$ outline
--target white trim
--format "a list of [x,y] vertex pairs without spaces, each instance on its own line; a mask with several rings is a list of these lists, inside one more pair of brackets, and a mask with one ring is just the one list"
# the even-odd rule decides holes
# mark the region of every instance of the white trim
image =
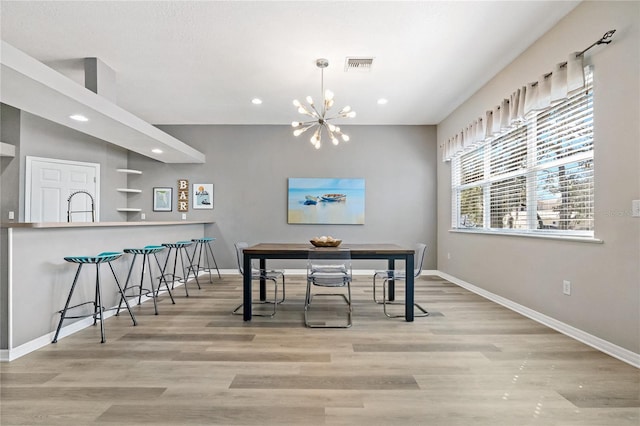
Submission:
[[25,161],[25,197],[24,201],[25,205],[25,222],[32,222],[31,217],[31,202],[32,168],[32,162],[35,161],[88,167],[95,169],[95,192],[94,196],[95,210],[95,222],[100,222],[100,190],[101,186],[100,177],[100,163],[96,163],[76,161],[32,156],[26,156]]
[[472,284],[443,272],[436,271],[436,274],[459,286],[523,315],[531,319],[596,349],[635,367],[640,369],[640,354],[631,351],[621,347],[562,322],[495,294],[487,291]]
[[527,232],[523,231],[516,231],[494,230],[492,231],[486,230],[466,229],[460,228],[453,228],[448,230],[452,233],[471,234],[475,234],[500,236],[517,237],[534,238],[575,242],[590,243],[601,244],[605,242],[603,240],[588,236],[563,235],[531,231]]
[[7,345],[10,349],[13,345],[13,335],[12,331],[13,325],[12,315],[13,311],[13,299],[12,295],[13,277],[13,229],[9,227],[7,235],[7,285],[8,283],[7,296]]

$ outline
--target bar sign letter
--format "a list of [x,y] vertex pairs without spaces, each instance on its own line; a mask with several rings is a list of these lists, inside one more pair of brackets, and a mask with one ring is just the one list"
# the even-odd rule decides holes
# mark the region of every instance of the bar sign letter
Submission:
[[188,180],[184,179],[178,179],[178,202],[177,210],[180,212],[188,212],[189,208],[189,185]]

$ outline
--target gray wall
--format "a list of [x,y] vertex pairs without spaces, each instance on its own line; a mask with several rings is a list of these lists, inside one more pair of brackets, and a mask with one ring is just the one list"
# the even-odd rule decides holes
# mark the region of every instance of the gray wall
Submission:
[[[161,126],[162,129],[206,154],[206,165],[191,165],[161,164],[136,154],[129,154],[129,168],[143,170],[143,175],[130,177],[130,185],[143,189],[140,199],[130,202],[130,206],[143,208],[148,220],[179,220],[180,216],[175,207],[176,193],[173,212],[151,212],[153,186],[176,186],[177,179],[186,178],[191,183],[214,183],[214,210],[189,210],[186,219],[197,220],[215,219],[216,256],[222,268],[236,268],[234,242],[243,240],[252,243],[263,241],[278,242],[303,242],[317,235],[331,235],[347,242],[394,242],[405,246],[424,241],[430,247],[424,268],[433,269],[436,263],[435,247],[436,243],[436,143],[434,126],[347,126],[351,142],[337,146],[327,145],[316,151],[306,138],[293,138],[290,126]],[[288,177],[341,177],[364,178],[366,183],[365,225],[287,225],[287,181]],[[360,267],[383,267],[380,263],[363,262]],[[298,263],[282,263],[283,267],[299,267]]]
[[[595,47],[585,58],[594,67],[595,155],[595,237],[604,240],[603,245],[517,237],[460,234],[449,232],[451,221],[450,164],[438,161],[438,269],[475,285],[636,353],[640,353],[640,219],[631,217],[631,200],[640,198],[640,131],[638,121],[640,114],[640,2],[584,2],[460,107],[439,125],[437,139],[441,143],[520,86],[553,69],[555,63],[563,61],[569,53],[589,46],[608,30],[617,29],[613,44]],[[572,283],[572,296],[562,295],[562,282],[565,278]]]
[[13,145],[15,148],[15,157],[0,157],[1,174],[0,185],[0,218],[3,222],[8,220],[8,212],[13,211],[17,220],[20,211],[19,202],[20,140],[20,110],[4,104],[0,104],[0,141]]
[[[126,213],[117,212],[115,207],[127,207],[127,195],[116,191],[117,187],[127,187],[127,176],[116,172],[116,168],[127,168],[127,151],[110,143],[104,141],[22,111],[18,116],[20,129],[19,140],[19,153],[12,163],[11,167],[17,167],[16,161],[19,160],[19,172],[12,168],[12,181],[9,188],[5,190],[3,165],[2,219],[6,220],[5,206],[17,207],[16,216],[20,221],[24,221],[24,212],[25,172],[26,156],[32,156],[84,162],[101,163],[101,198],[100,221],[127,221]],[[3,126],[12,124],[16,118],[8,115],[3,115]]]

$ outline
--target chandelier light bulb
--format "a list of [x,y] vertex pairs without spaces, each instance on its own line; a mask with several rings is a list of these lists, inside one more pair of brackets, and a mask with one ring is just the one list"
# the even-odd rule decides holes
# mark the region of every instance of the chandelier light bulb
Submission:
[[297,108],[298,113],[311,117],[311,121],[293,121],[291,126],[295,129],[292,133],[297,137],[311,128],[315,128],[313,135],[309,140],[317,150],[321,147],[321,142],[323,129],[327,136],[333,145],[338,145],[340,141],[339,137],[344,141],[348,141],[349,137],[340,131],[340,128],[331,123],[330,120],[355,117],[355,113],[349,106],[345,106],[337,115],[329,116],[328,113],[334,104],[334,93],[330,90],[324,90],[323,71],[328,65],[328,60],[320,58],[316,62],[317,67],[321,69],[321,92],[324,97],[321,103],[317,106],[315,105],[312,97],[308,95],[305,99],[308,105],[304,105],[297,99],[293,101],[293,105]]

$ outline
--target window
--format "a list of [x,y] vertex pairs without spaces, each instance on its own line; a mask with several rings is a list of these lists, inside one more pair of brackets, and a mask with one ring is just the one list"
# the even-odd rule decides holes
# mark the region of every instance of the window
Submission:
[[532,116],[519,126],[508,130],[490,139],[474,150],[452,159],[452,227],[458,229],[471,229],[500,232],[553,234],[594,237],[593,89],[592,74],[588,68],[585,72],[585,87],[562,102]]

